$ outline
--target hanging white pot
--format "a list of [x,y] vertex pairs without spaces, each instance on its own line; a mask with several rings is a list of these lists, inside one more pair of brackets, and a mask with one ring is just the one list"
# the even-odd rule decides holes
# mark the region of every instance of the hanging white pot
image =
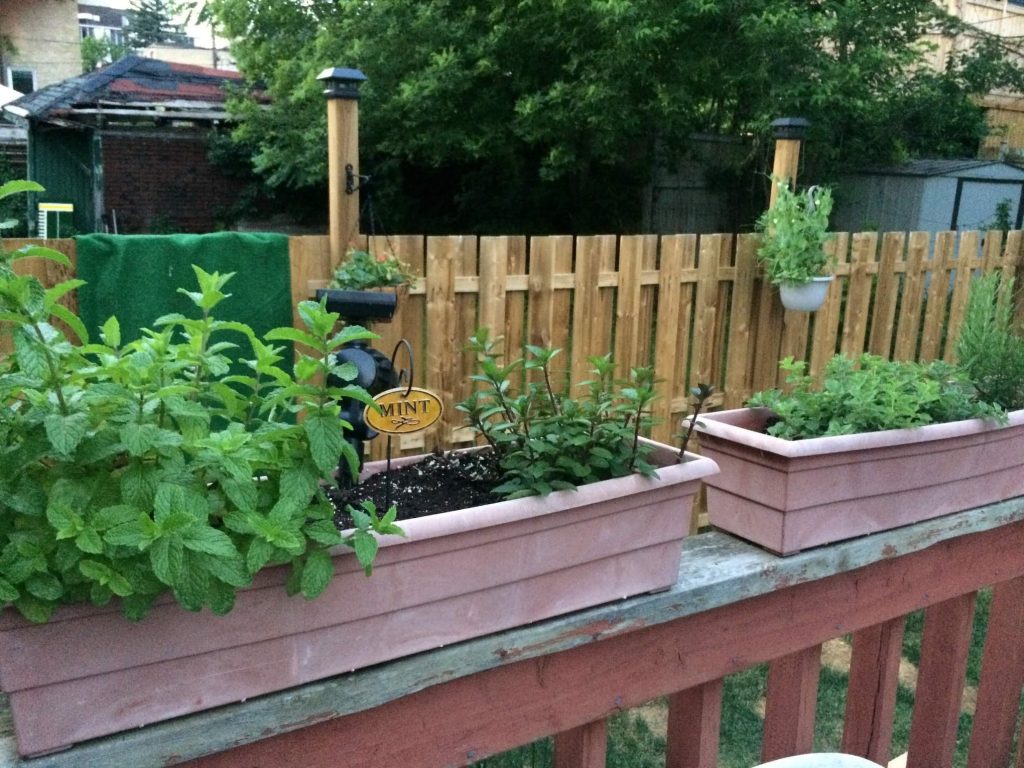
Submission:
[[818,310],[824,302],[830,284],[834,277],[833,275],[814,277],[809,281],[801,283],[795,282],[784,282],[780,284],[780,297],[783,305],[787,310],[804,311],[808,312]]

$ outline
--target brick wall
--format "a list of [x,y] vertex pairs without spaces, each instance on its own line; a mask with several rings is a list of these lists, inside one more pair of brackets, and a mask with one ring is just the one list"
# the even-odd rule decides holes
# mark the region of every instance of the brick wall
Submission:
[[102,139],[104,210],[108,216],[115,210],[119,232],[126,234],[153,232],[210,232],[216,230],[221,213],[234,202],[244,186],[243,182],[223,177],[207,160],[207,142],[205,134],[182,131],[168,131],[154,134],[141,131],[123,132],[103,132]]

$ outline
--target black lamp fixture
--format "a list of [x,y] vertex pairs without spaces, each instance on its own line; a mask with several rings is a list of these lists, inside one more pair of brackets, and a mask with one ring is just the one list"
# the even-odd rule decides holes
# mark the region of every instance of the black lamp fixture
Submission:
[[801,117],[785,117],[774,120],[771,124],[773,131],[773,138],[785,140],[800,140],[804,139],[810,126],[810,121]]
[[355,100],[359,100],[359,86],[368,79],[359,69],[335,67],[325,69],[316,78],[325,83],[324,95],[328,98],[337,98]]

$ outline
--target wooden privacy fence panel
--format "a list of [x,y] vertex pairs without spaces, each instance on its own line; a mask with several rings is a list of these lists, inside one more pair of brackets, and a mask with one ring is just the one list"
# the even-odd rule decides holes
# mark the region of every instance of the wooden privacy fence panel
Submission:
[[[439,429],[402,437],[396,448],[402,452],[458,445],[474,439],[453,406],[470,392],[473,358],[464,348],[475,327],[487,326],[493,336],[503,336],[506,357],[520,357],[526,343],[559,347],[554,380],[575,385],[589,378],[589,357],[613,352],[624,378],[630,366],[653,365],[660,382],[653,437],[671,443],[688,408],[688,389],[703,381],[717,387],[716,406],[737,407],[753,392],[782,383],[777,361],[787,354],[806,361],[817,376],[836,351],[853,356],[866,351],[899,359],[952,359],[955,336],[963,320],[971,275],[980,271],[1016,276],[1021,266],[1024,232],[992,233],[838,233],[829,246],[836,256],[836,275],[823,308],[814,314],[783,311],[775,287],[763,282],[756,261],[757,235],[482,237],[469,236],[365,238],[359,245],[394,249],[418,277],[391,323],[374,327],[382,338],[375,344],[389,355],[401,337],[410,340],[415,356],[414,383],[437,391],[447,411]],[[331,268],[327,236],[293,237],[290,242],[292,297],[296,304],[327,283]],[[50,285],[68,276],[53,264],[22,262]],[[74,241],[55,241],[63,252],[74,255]],[[373,457],[383,456],[385,441],[372,442]]]
[[[423,249],[428,253],[425,269],[400,307],[398,322],[407,334],[425,333],[427,342],[414,345],[418,359],[416,383],[439,390],[449,411],[442,431],[404,437],[399,447],[404,452],[458,445],[473,438],[450,409],[468,392],[472,363],[463,346],[476,324],[489,327],[493,336],[504,334],[506,355],[521,356],[525,344],[553,345],[564,351],[556,360],[555,379],[577,385],[589,377],[588,357],[613,352],[623,378],[632,366],[653,365],[660,382],[653,437],[671,443],[688,408],[689,388],[706,381],[717,388],[716,406],[739,407],[753,392],[783,383],[777,362],[786,355],[805,360],[817,376],[836,351],[853,356],[866,352],[902,359],[953,359],[953,342],[964,315],[971,275],[984,270],[1016,275],[1021,263],[1022,233],[922,233],[839,233],[830,245],[837,257],[836,276],[823,309],[814,314],[784,311],[774,286],[763,284],[756,261],[757,235],[714,235],[546,237],[408,238],[391,244],[406,259]],[[379,440],[372,450],[378,458],[386,447]]]

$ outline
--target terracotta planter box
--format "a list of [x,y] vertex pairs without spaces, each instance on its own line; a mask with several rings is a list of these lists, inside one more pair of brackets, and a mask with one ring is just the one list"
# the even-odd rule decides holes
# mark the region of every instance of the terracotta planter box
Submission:
[[658,445],[654,460],[663,466],[655,480],[632,475],[538,498],[514,500],[403,522],[408,538],[386,537],[371,578],[365,578],[351,551],[340,547],[335,559],[336,576],[326,592],[313,602],[285,595],[285,569],[262,572],[252,587],[239,593],[235,609],[225,617],[187,612],[165,599],[143,623],[129,623],[112,607],[71,606],[59,611],[47,625],[31,625],[9,610],[0,615],[0,686],[10,697],[19,749],[25,755],[60,749],[79,741],[340,674],[376,663],[637,594],[668,588],[677,579],[682,539],[688,532],[692,500],[701,478],[718,470],[710,459],[695,456],[677,465],[674,450]]
[[700,416],[700,452],[720,464],[720,474],[708,478],[707,506],[710,521],[715,526],[783,555],[812,547],[902,526],[1024,494],[1024,410],[1010,413],[1008,427],[976,419],[905,429],[790,441],[763,434],[771,411],[762,408],[732,410]]

